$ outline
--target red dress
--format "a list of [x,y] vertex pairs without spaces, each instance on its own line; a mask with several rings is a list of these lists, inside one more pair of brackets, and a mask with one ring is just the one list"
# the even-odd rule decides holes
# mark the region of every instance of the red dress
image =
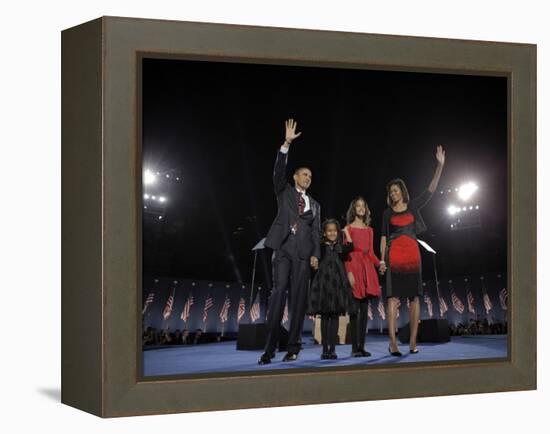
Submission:
[[349,259],[345,261],[346,272],[352,272],[355,282],[353,289],[353,296],[357,299],[363,299],[369,297],[379,297],[381,293],[378,276],[375,267],[379,267],[380,261],[374,253],[373,248],[373,230],[371,227],[359,228],[348,225],[346,227],[353,242],[354,249],[349,255]]

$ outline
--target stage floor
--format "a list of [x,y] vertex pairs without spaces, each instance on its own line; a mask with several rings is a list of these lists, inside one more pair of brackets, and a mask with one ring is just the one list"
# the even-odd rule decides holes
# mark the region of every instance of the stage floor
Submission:
[[361,365],[365,366],[386,364],[484,359],[507,358],[507,335],[499,335],[452,337],[450,342],[438,344],[423,343],[418,345],[419,354],[409,354],[408,345],[399,345],[404,357],[393,357],[388,352],[388,340],[386,336],[376,335],[368,335],[365,348],[373,355],[367,358],[354,358],[350,357],[351,345],[337,345],[336,350],[339,360],[320,360],[321,346],[313,344],[312,337],[304,337],[304,347],[296,362],[282,362],[281,360],[285,353],[279,352],[271,364],[259,366],[256,362],[263,351],[236,351],[236,341],[153,349],[143,352],[144,376],[160,376],[228,372],[259,372],[284,369],[336,367]]

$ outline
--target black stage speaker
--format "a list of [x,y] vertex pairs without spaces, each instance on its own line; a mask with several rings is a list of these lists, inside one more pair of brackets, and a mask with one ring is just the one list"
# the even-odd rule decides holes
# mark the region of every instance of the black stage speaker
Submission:
[[[444,342],[449,342],[450,340],[448,321],[445,319],[429,319],[425,320],[422,320],[419,325],[417,342],[433,342],[437,343]],[[407,325],[400,329],[398,334],[398,338],[401,343],[408,343],[410,338],[410,323],[407,323]]]
[[[264,323],[260,323],[256,324],[239,324],[236,350],[262,350],[264,349],[267,337],[267,325]],[[280,326],[279,335],[279,351],[285,351],[288,343],[288,332],[284,327]]]

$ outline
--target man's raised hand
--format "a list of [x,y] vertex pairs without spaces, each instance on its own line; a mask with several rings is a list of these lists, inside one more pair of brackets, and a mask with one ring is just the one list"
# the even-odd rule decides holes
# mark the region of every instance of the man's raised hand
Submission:
[[296,133],[297,123],[292,119],[288,119],[285,123],[285,142],[283,146],[289,147],[293,140],[300,136],[302,132]]

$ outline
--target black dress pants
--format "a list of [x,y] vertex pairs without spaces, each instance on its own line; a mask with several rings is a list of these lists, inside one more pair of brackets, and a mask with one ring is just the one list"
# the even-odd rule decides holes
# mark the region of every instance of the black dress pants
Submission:
[[283,246],[274,252],[272,264],[273,268],[273,286],[271,295],[269,299],[267,319],[268,333],[265,349],[265,353],[274,353],[276,348],[279,337],[279,331],[286,301],[288,295],[289,301],[289,317],[290,321],[288,347],[288,352],[297,353],[301,350],[301,338],[307,305],[307,287],[310,275],[310,258],[299,258],[297,251],[295,237],[291,236]]

